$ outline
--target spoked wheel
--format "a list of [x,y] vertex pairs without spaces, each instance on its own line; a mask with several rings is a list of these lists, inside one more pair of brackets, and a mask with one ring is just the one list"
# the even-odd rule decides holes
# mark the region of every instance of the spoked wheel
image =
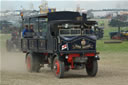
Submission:
[[61,78],[64,76],[64,68],[65,70],[64,66],[64,62],[57,59],[59,58],[55,57],[53,63],[53,71],[56,77]]
[[26,62],[27,70],[30,72],[39,72],[40,68],[40,66],[39,57],[37,56],[33,53],[28,53],[30,54],[27,54],[26,58]]
[[86,65],[86,71],[88,75],[92,77],[96,76],[98,69],[98,65],[97,60],[92,59],[88,59],[88,61]]

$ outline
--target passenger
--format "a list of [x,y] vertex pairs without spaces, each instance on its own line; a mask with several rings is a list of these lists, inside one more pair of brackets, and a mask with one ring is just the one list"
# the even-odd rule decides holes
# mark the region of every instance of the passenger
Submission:
[[28,32],[29,32],[28,25],[25,25],[25,27],[22,33],[22,36],[25,37],[27,31]]
[[34,32],[33,27],[33,25],[30,25],[29,33],[30,32]]
[[[32,36],[31,32],[32,34],[34,32],[33,27],[33,25],[30,25],[30,28],[28,28],[28,25],[26,25],[24,30],[23,31],[22,36],[25,38],[31,38]],[[28,34],[27,35],[27,33],[28,33]]]

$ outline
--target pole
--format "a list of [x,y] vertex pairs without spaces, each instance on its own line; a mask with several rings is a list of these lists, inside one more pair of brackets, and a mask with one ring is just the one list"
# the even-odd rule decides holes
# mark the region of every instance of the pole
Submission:
[[22,25],[20,31],[20,33],[19,33],[22,38],[21,31],[22,31],[24,27],[24,23],[23,12],[20,13],[22,21]]

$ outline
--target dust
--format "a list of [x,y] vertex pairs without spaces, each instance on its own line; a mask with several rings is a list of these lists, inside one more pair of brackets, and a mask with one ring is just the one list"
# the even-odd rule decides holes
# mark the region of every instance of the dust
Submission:
[[21,72],[26,72],[25,61],[25,54],[21,52],[16,51],[18,52],[13,51],[15,52],[7,52],[5,47],[4,49],[5,46],[0,46],[4,48],[0,48],[0,71],[6,71]]

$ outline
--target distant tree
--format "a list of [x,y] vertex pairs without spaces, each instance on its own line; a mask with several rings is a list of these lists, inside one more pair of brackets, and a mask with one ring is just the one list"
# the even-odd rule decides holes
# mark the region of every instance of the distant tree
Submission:
[[111,19],[110,23],[109,24],[110,26],[115,27],[127,27],[128,25],[128,15],[119,15]]

